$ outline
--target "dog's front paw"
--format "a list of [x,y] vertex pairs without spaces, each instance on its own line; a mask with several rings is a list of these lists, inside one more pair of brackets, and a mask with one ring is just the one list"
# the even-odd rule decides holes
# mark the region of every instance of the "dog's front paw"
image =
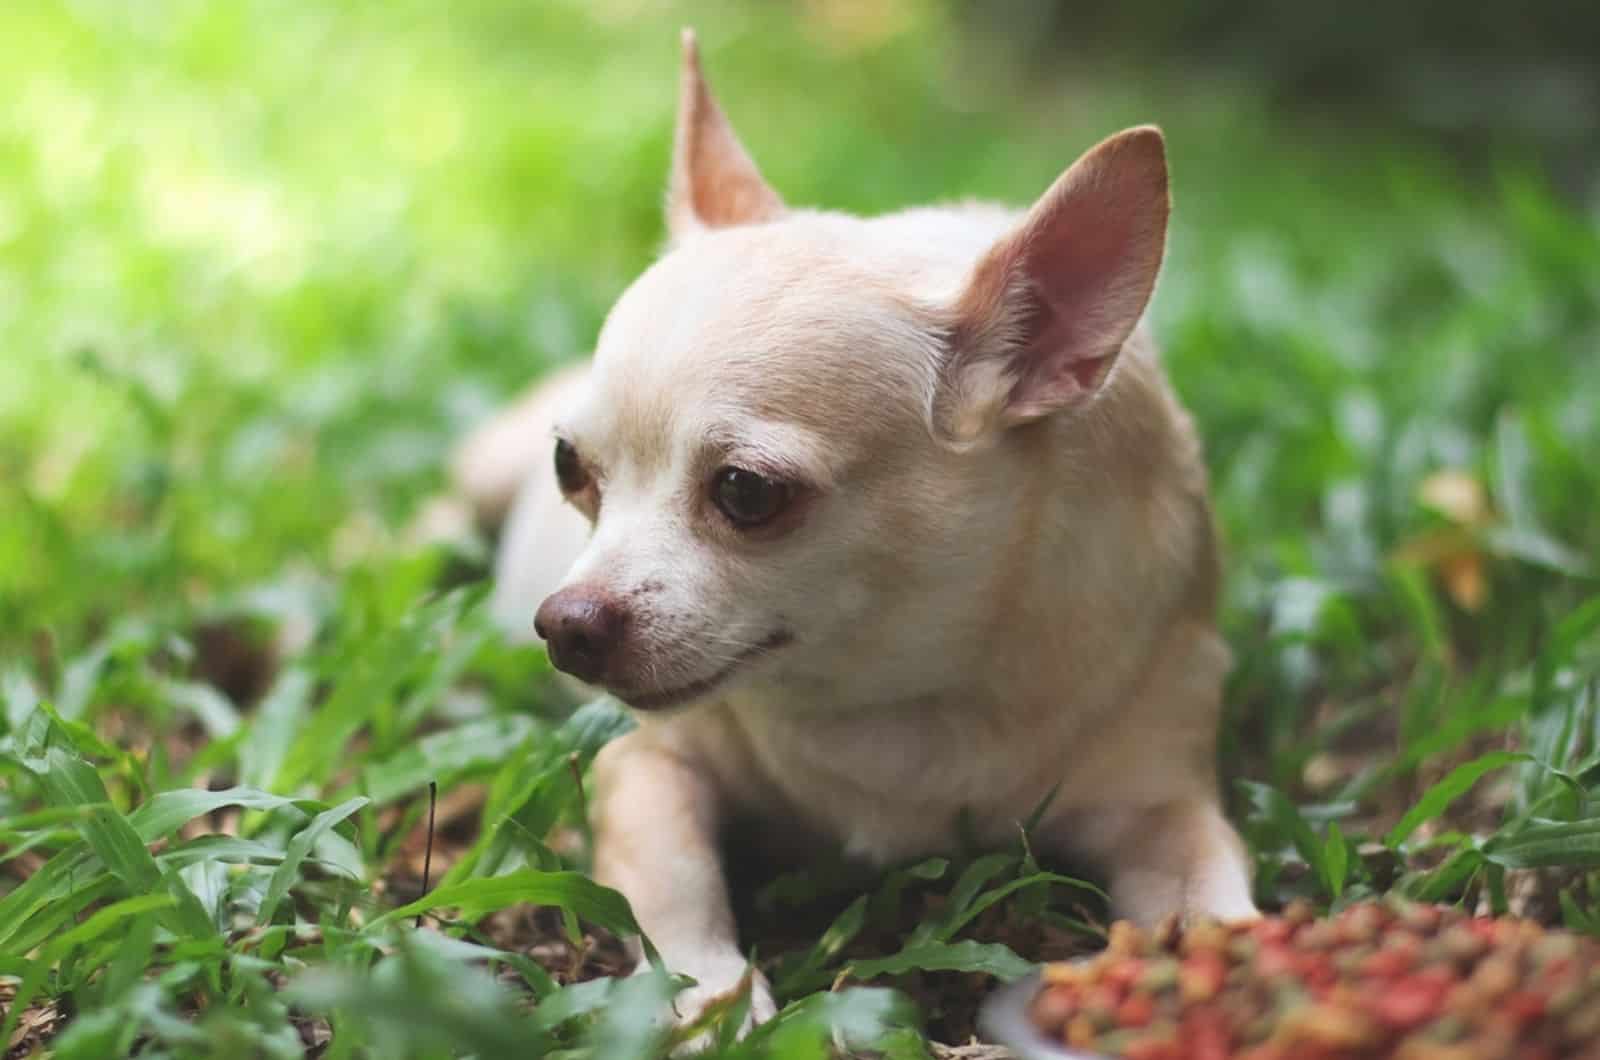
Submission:
[[[675,1022],[679,1030],[687,1030],[715,1017],[719,1011],[730,1011],[737,1007],[748,992],[746,1013],[737,1032],[742,1039],[754,1026],[773,1018],[777,1010],[769,982],[760,971],[742,962],[720,962],[713,968],[694,975],[696,984],[677,994],[672,1003]],[[716,1025],[692,1035],[673,1049],[673,1056],[689,1056],[703,1051],[716,1042],[719,1032]]]

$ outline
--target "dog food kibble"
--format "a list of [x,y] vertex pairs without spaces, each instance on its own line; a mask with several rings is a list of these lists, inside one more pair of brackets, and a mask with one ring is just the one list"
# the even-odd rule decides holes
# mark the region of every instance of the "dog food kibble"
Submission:
[[1149,933],[1125,923],[1114,924],[1106,952],[1088,962],[1047,965],[1029,1017],[1045,1035],[1084,1052],[1134,1060],[1512,1060],[1600,1059],[1600,942],[1515,919],[1473,918],[1458,910],[1386,900],[1353,905],[1328,919],[1315,919],[1309,907],[1297,904],[1279,916],[1231,925],[1202,921],[1180,929],[1175,921]]

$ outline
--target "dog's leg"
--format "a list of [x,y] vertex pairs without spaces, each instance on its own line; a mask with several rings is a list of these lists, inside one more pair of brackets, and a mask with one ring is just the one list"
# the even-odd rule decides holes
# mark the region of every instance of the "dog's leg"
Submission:
[[1062,847],[1092,859],[1107,872],[1114,914],[1149,926],[1172,913],[1210,916],[1226,920],[1251,918],[1259,915],[1252,899],[1248,860],[1242,843],[1215,801],[1199,799],[1144,809],[1107,809],[1066,814],[1049,830],[1048,838],[1060,838]]
[[[625,894],[644,933],[657,948],[669,970],[692,976],[698,984],[677,996],[675,1007],[680,1023],[692,1022],[708,1005],[737,989],[749,970],[741,952],[717,845],[718,796],[710,783],[678,757],[651,744],[646,730],[635,730],[605,747],[596,762],[595,878]],[[749,1023],[765,1021],[776,1013],[770,989],[760,972],[752,972]]]

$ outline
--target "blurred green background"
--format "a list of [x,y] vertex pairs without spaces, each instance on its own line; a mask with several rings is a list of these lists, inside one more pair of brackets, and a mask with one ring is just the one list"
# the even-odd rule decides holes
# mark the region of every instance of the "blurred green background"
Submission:
[[[1332,482],[1388,466],[1387,496],[1407,498],[1415,479],[1436,462],[1466,463],[1493,407],[1530,394],[1573,455],[1593,439],[1593,167],[1575,182],[1566,139],[1537,140],[1513,120],[1466,159],[1414,121],[1427,97],[1366,99],[1369,70],[1345,70],[1312,100],[1282,69],[1315,61],[1333,42],[1305,26],[1218,52],[1203,25],[1087,4],[1079,21],[1069,4],[946,5],[927,0],[678,6],[640,3],[75,3],[6,5],[0,31],[0,329],[6,380],[0,391],[0,638],[47,628],[70,644],[127,608],[188,599],[301,562],[326,569],[336,543],[402,526],[457,433],[547,364],[584,351],[606,306],[656,249],[679,24],[700,27],[714,83],[771,179],[792,201],[867,211],[972,194],[1025,203],[1088,143],[1127,123],[1158,121],[1171,137],[1178,205],[1173,254],[1157,305],[1179,381],[1208,428],[1225,496],[1252,516],[1251,543],[1305,530]],[[1577,36],[1553,21],[1542,37],[1556,79]],[[1368,459],[1405,430],[1414,439],[1400,465]],[[1384,15],[1350,15],[1372,42],[1389,42]],[[1580,494],[1535,480],[1555,507],[1587,508]],[[1563,196],[1552,196],[1544,161],[1561,158]],[[1553,107],[1581,128],[1595,107]],[[1476,29],[1479,48],[1505,37],[1494,22]],[[1465,427],[1452,453],[1430,431]],[[1379,498],[1366,518],[1405,521]],[[1504,99],[1477,108],[1475,122],[1494,120]],[[1571,514],[1593,541],[1593,516]]]
[[[1168,133],[1177,208],[1170,252],[1153,311],[1171,374],[1205,435],[1230,561],[1224,623],[1239,656],[1222,747],[1228,774],[1253,778],[1239,800],[1268,904],[1299,893],[1329,903],[1392,888],[1600,928],[1588,874],[1600,864],[1597,559],[1600,555],[1600,7],[1573,3],[1325,5],[826,0],[762,3],[226,0],[47,0],[0,5],[0,820],[8,819],[0,906],[71,836],[35,816],[52,789],[23,764],[44,731],[96,764],[119,811],[168,789],[245,783],[303,799],[371,798],[342,847],[317,851],[347,868],[371,906],[416,892],[415,836],[428,782],[492,785],[491,803],[456,836],[461,877],[583,860],[542,846],[554,823],[579,819],[561,752],[594,748],[556,720],[539,653],[502,647],[458,597],[418,608],[439,587],[481,579],[489,542],[467,531],[440,545],[426,527],[451,446],[463,432],[551,365],[585,353],[609,304],[657,250],[681,25],[697,27],[712,84],[765,173],[788,201],[868,212],[972,195],[1026,204],[1087,146],[1121,126],[1156,121]],[[261,852],[224,885],[200,889],[218,926],[261,913]],[[212,1005],[209,1025],[262,1042],[288,1026],[284,1012]],[[298,913],[333,934],[351,896],[301,880]],[[65,876],[19,937],[77,914]],[[282,851],[294,830],[287,809],[252,818],[245,831]],[[101,981],[64,959],[43,983],[52,997]],[[102,1007],[144,1027],[133,994],[105,993]],[[802,966],[825,986],[841,959],[837,946]],[[512,848],[491,811],[511,813],[531,838]],[[1514,747],[1532,760],[1481,757]]]

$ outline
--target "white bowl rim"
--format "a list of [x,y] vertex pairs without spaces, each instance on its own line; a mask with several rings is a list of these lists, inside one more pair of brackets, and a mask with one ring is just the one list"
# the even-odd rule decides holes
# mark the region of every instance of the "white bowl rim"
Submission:
[[1114,1060],[1104,1055],[1070,1048],[1040,1032],[1029,1018],[1029,1007],[1043,985],[1040,971],[996,989],[983,1003],[979,1011],[978,1030],[985,1040],[1004,1046],[1014,1052],[1020,1060]]

